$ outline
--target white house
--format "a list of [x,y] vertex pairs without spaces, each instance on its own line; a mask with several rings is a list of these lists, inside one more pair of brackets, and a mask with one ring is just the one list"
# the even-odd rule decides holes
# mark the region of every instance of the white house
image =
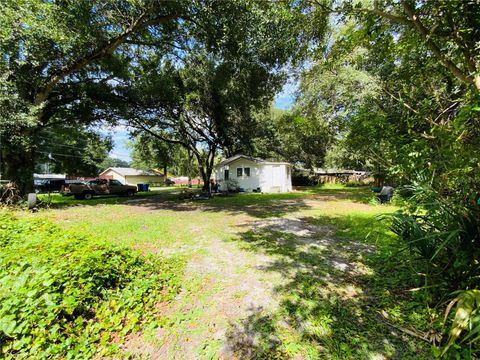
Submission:
[[291,164],[284,162],[273,162],[247,156],[243,155],[237,155],[224,160],[215,166],[215,178],[219,185],[219,190],[227,190],[227,182],[233,183],[237,182],[240,189],[249,192],[253,191],[266,192],[288,192],[292,190],[291,171]]
[[99,178],[105,178],[114,179],[118,180],[124,184],[132,185],[136,185],[140,183],[151,183],[155,184],[164,182],[164,177],[163,175],[153,171],[147,171],[130,168],[116,167],[111,167],[100,173]]

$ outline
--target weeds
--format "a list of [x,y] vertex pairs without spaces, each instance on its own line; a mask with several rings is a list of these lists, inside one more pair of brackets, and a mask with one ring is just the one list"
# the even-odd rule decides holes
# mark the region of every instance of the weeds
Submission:
[[63,231],[49,222],[39,218],[35,220],[17,220],[11,214],[4,212],[0,214],[0,243],[2,247],[0,258],[0,355],[5,358],[29,358],[74,357],[91,358],[98,352],[103,356],[115,353],[126,335],[145,326],[162,325],[162,318],[155,313],[154,306],[158,303],[172,300],[179,287],[178,277],[181,264],[179,260],[164,261],[154,257],[145,257],[130,249],[114,246],[90,237]]
[[[448,298],[454,297],[446,310],[445,327],[445,339],[442,350],[437,350],[437,354],[444,354],[464,356],[466,351],[469,354],[480,354],[480,348],[477,334],[480,328],[479,302],[478,288],[480,284],[480,207],[475,202],[474,197],[470,200],[468,195],[454,194],[442,194],[427,185],[419,185],[411,188],[410,207],[396,213],[392,217],[391,230],[403,240],[410,254],[417,258],[416,270],[425,274],[423,285],[433,297],[432,302],[434,306],[441,305]],[[450,310],[455,305],[457,310],[453,316]]]

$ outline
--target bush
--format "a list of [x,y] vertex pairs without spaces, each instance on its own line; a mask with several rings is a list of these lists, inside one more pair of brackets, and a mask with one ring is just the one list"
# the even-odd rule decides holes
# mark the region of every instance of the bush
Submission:
[[450,314],[451,310],[455,305],[455,311],[451,317],[451,325],[448,334],[448,340],[446,344],[438,355],[442,355],[449,354],[449,357],[464,358],[473,358],[473,353],[478,353],[480,349],[478,343],[480,340],[480,290],[475,289],[471,290],[465,290],[457,292],[457,296],[450,302],[446,310],[446,319]]
[[235,179],[228,179],[230,180],[226,180],[225,184],[228,192],[238,192],[240,187],[238,181]]
[[91,238],[64,231],[45,220],[17,220],[9,213],[0,213],[0,288],[0,357],[9,358],[91,357],[99,351],[102,356],[115,352],[122,338],[130,332],[138,330],[147,324],[161,324],[161,320],[156,313],[154,307],[156,303],[172,300],[178,289],[178,271],[182,264],[177,260],[162,261],[157,258],[143,256],[131,249],[114,246]]
[[422,206],[413,212],[397,212],[392,219],[392,230],[403,239],[410,251],[423,259],[428,267],[429,281],[434,280],[441,289],[451,291],[476,287],[480,286],[480,265],[478,261],[480,257],[480,208],[477,204],[457,203],[443,199],[433,191],[422,200]]
[[[477,335],[480,330],[480,296],[477,290],[480,286],[480,206],[475,203],[475,194],[454,195],[441,193],[427,186],[423,187],[418,186],[412,189],[411,195],[408,201],[415,205],[393,215],[391,228],[404,242],[414,257],[420,259],[418,263],[422,268],[416,268],[417,272],[425,274],[425,286],[438,302],[443,301],[447,297],[455,296],[446,312],[449,316],[449,308],[457,303],[457,310],[454,315],[447,323],[451,323],[451,328],[448,335],[449,339],[444,348],[453,351],[458,350],[461,358],[466,350],[480,354],[480,345],[470,343],[466,340],[478,339]],[[454,344],[468,344],[468,350],[459,346],[454,348]],[[466,326],[472,323],[476,326]]]

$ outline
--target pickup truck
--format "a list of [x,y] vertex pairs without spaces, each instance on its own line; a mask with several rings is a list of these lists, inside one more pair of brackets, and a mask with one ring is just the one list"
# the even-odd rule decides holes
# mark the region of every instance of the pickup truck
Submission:
[[81,183],[65,185],[63,189],[63,195],[73,195],[77,199],[83,199],[88,200],[92,199],[94,195],[115,195],[132,197],[137,191],[137,186],[125,185],[118,180],[104,179],[96,179]]

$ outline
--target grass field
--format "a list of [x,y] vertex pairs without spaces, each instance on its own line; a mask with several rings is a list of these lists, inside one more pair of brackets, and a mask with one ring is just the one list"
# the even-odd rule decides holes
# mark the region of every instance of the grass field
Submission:
[[98,198],[88,202],[55,196],[50,199],[50,207],[33,214],[22,213],[17,216],[29,219],[47,219],[69,233],[90,234],[103,243],[124,246],[164,259],[181,259],[184,264],[179,293],[173,300],[162,305],[158,310],[166,319],[159,327],[145,327],[145,331],[132,331],[120,340],[119,353],[155,358],[287,358],[304,359],[335,358],[342,359],[431,358],[427,330],[437,314],[424,306],[421,292],[409,291],[416,288],[415,277],[401,259],[404,255],[397,240],[389,231],[383,216],[396,210],[394,205],[375,205],[369,188],[346,188],[339,186],[303,188],[289,194],[240,194],[200,201],[179,200],[178,188],[137,195],[134,199],[120,198]]

